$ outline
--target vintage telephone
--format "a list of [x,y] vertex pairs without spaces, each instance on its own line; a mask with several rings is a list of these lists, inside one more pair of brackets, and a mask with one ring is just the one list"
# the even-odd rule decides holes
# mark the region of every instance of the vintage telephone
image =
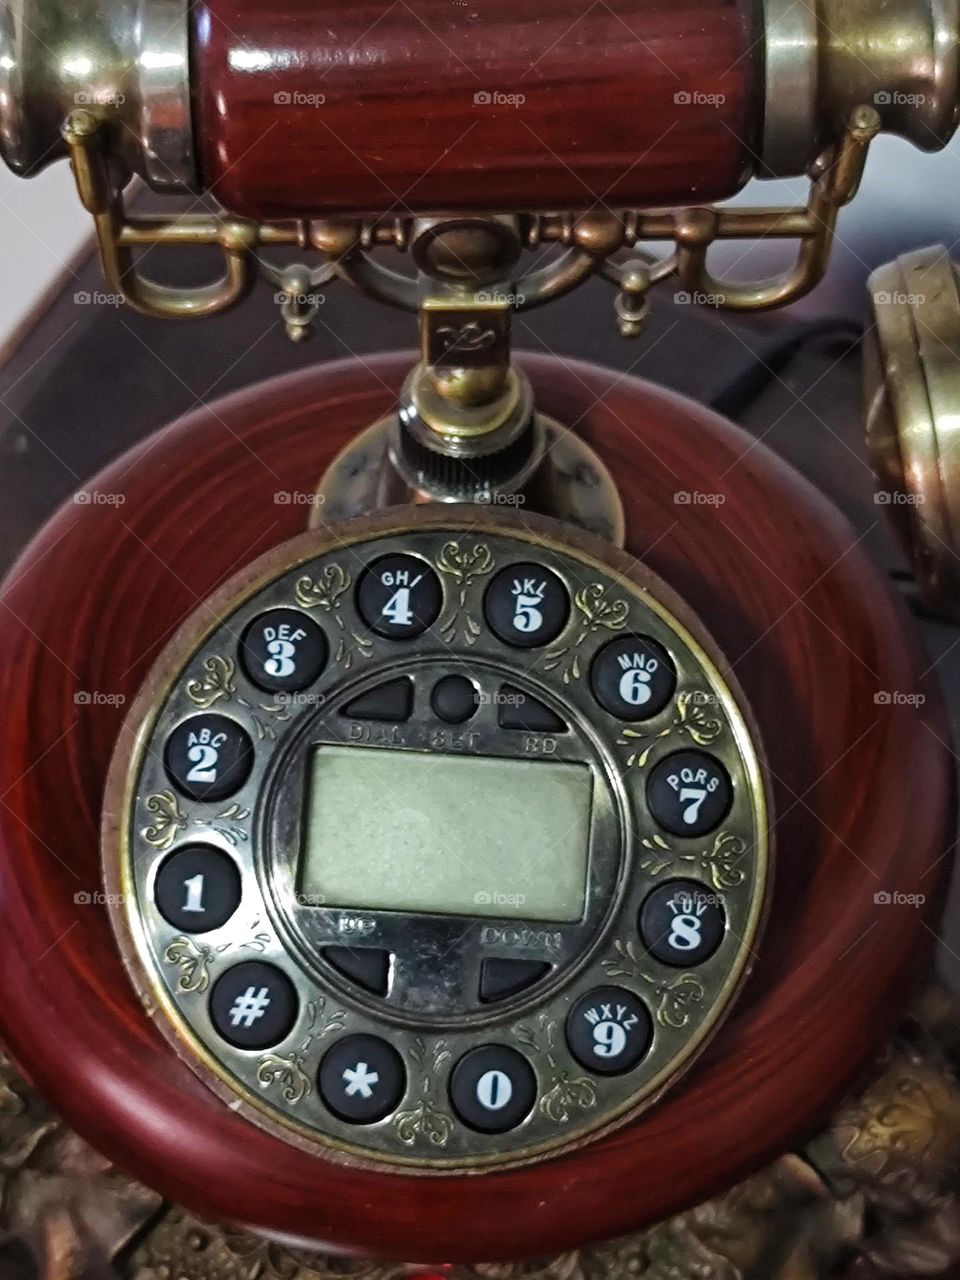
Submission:
[[[311,368],[200,409],[118,459],[89,486],[125,500],[62,509],[27,548],[1,593],[0,1031],[12,1058],[44,1098],[105,1157],[190,1212],[296,1247],[448,1265],[557,1255],[643,1228],[643,1276],[903,1275],[957,1260],[960,1087],[949,1065],[957,1026],[945,997],[929,993],[880,1067],[877,1061],[925,970],[942,907],[955,823],[954,763],[943,704],[906,612],[839,513],[762,445],[695,403],[594,366],[511,355],[511,313],[548,303],[595,274],[611,281],[621,333],[641,332],[650,288],[665,281],[738,312],[780,307],[823,276],[839,209],[855,195],[871,139],[882,129],[942,148],[960,119],[960,13],[954,0],[652,0],[242,4],[224,0],[6,0],[0,44],[0,151],[25,176],[67,155],[112,288],[149,316],[209,317],[243,298],[261,267],[283,290],[290,338],[306,337],[320,287],[334,276],[420,318],[421,352]],[[876,274],[868,444],[929,609],[959,617],[958,276],[945,250],[921,250]],[[707,253],[718,240],[795,239],[797,264],[781,278],[749,285],[714,278]],[[164,245],[219,246],[225,274],[203,287],[165,287],[148,276]],[[709,207],[755,176],[808,174],[806,208]],[[159,193],[211,195],[224,209],[129,214],[124,193],[135,175]],[[185,1237],[165,1276],[240,1276]],[[625,1253],[599,1247],[555,1275],[626,1270]],[[257,254],[284,245],[310,262],[279,270]],[[677,491],[718,496],[678,505]]]

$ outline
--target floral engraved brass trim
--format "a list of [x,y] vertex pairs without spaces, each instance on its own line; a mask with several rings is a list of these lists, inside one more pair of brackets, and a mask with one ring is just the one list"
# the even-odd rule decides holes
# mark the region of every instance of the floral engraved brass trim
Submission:
[[340,611],[343,598],[352,585],[352,575],[338,564],[330,564],[325,566],[317,576],[304,575],[297,582],[295,588],[295,600],[302,607],[308,609],[318,608],[324,611],[336,625],[340,632],[333,660],[345,670],[351,669],[355,657],[368,658],[372,655],[374,645],[371,638],[347,629]]
[[249,834],[247,830],[238,824],[244,822],[250,815],[250,809],[234,803],[212,819],[197,817],[193,819],[193,824],[197,826],[206,827],[218,833],[232,845],[236,847],[239,843],[245,843],[249,841]]
[[172,940],[164,952],[164,960],[167,964],[176,966],[181,970],[176,985],[177,992],[185,993],[202,994],[208,987],[210,982],[209,967],[215,960],[217,955],[228,949],[230,944],[226,943],[215,949],[207,945],[199,946],[188,937],[181,935]]
[[418,1101],[413,1107],[396,1113],[392,1122],[400,1141],[407,1145],[412,1145],[421,1138],[434,1147],[444,1147],[455,1129],[452,1118],[436,1106],[433,1100],[437,1074],[452,1056],[444,1040],[438,1040],[432,1050],[428,1051],[424,1040],[418,1036],[408,1052],[418,1071],[420,1078]]
[[144,802],[145,807],[155,820],[143,828],[141,833],[145,841],[156,849],[163,850],[169,848],[178,834],[188,826],[188,821],[181,811],[176,796],[170,791],[163,791],[149,795]]
[[544,1116],[555,1123],[567,1123],[576,1111],[589,1110],[597,1104],[597,1092],[594,1083],[585,1076],[571,1077],[558,1063],[554,1052],[557,1022],[544,1013],[540,1013],[536,1028],[526,1024],[516,1027],[514,1033],[519,1042],[544,1061],[552,1074],[551,1087],[541,1095],[538,1106]]
[[172,845],[178,834],[191,826],[201,827],[217,832],[233,846],[249,841],[249,832],[241,825],[250,815],[250,810],[234,803],[212,818],[196,817],[189,818],[180,810],[178,800],[171,791],[162,791],[147,796],[143,805],[155,820],[140,830],[145,841],[158,850],[165,851]]
[[594,583],[575,592],[574,604],[579,613],[579,625],[576,637],[572,644],[547,653],[544,659],[544,668],[549,671],[561,667],[563,683],[568,684],[581,676],[581,666],[577,650],[586,638],[599,630],[620,631],[626,626],[629,619],[630,605],[625,598],[607,599],[604,587],[599,583]]
[[290,719],[289,707],[275,701],[271,703],[252,703],[238,693],[235,679],[236,665],[233,659],[211,654],[203,664],[203,676],[187,681],[186,694],[198,708],[206,710],[219,701],[229,702],[234,701],[249,712],[259,740],[275,739],[276,731],[272,721],[284,722]]
[[709,745],[719,737],[723,729],[723,722],[719,717],[710,714],[708,708],[716,702],[716,696],[701,690],[684,690],[677,698],[674,718],[667,726],[652,734],[636,728],[624,728],[617,741],[620,746],[633,746],[635,740],[651,740],[645,748],[633,750],[626,760],[627,767],[636,766],[641,768],[646,765],[657,742],[673,735],[687,735],[699,746]]
[[326,1000],[322,995],[318,1000],[310,1002],[307,1007],[310,1017],[305,1038],[297,1048],[288,1055],[266,1054],[258,1061],[257,1080],[263,1089],[268,1090],[275,1085],[279,1086],[282,1098],[291,1106],[298,1105],[311,1090],[311,1081],[304,1069],[306,1056],[313,1042],[333,1031],[342,1029],[345,1018],[344,1010],[337,1010],[318,1028],[317,1023],[323,1016]]
[[608,978],[627,977],[640,980],[652,986],[652,994],[657,1004],[656,1017],[661,1026],[677,1029],[685,1027],[689,1022],[692,1010],[703,1003],[706,993],[703,984],[698,976],[692,973],[683,973],[670,980],[661,980],[643,971],[642,966],[648,958],[635,942],[616,939],[613,944],[616,955],[601,962]]
[[705,850],[677,854],[676,850],[659,834],[642,838],[641,844],[648,852],[640,857],[640,869],[654,876],[678,862],[693,864],[709,876],[714,888],[721,891],[735,888],[743,884],[747,874],[740,864],[750,851],[745,839],[730,832],[722,831],[715,836],[712,846]]
[[466,605],[469,588],[476,578],[489,574],[494,566],[494,558],[488,546],[483,543],[475,543],[468,549],[461,549],[460,542],[451,540],[444,544],[435,562],[437,570],[451,578],[459,589],[457,603],[440,623],[439,632],[446,642],[451,643],[455,641],[458,629],[462,627],[463,641],[472,646],[481,632],[481,625],[472,615]]

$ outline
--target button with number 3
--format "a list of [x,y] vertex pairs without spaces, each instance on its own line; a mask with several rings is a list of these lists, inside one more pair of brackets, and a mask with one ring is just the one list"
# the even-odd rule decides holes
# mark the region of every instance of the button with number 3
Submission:
[[646,1006],[637,996],[623,988],[602,985],[580,998],[569,1012],[566,1025],[567,1042],[572,1054],[581,1065],[601,1075],[620,1075],[636,1066],[648,1051],[652,1040],[652,1021]]
[[409,639],[424,633],[438,617],[442,602],[442,590],[438,577],[426,562],[412,555],[397,553],[380,557],[364,571],[359,581],[357,592],[357,608],[365,623],[378,635],[393,639]]
[[324,633],[314,621],[298,610],[287,608],[278,608],[261,614],[248,625],[241,640],[240,655],[244,670],[253,683],[267,692],[290,692],[302,690],[315,681],[322,672],[327,660],[328,648]]
[[176,928],[189,933],[204,933],[220,927],[233,915],[241,901],[241,878],[233,859],[220,849],[208,845],[196,844],[181,847],[164,861],[157,874],[154,891],[156,905],[164,919]]

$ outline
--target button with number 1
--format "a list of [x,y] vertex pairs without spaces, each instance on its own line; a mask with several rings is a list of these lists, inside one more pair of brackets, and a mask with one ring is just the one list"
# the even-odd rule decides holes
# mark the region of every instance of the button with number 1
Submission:
[[437,575],[426,562],[412,555],[397,553],[379,558],[362,573],[357,590],[357,608],[365,623],[378,635],[392,639],[411,639],[425,632],[437,618],[442,604],[442,589]]
[[179,930],[190,933],[204,933],[220,927],[233,915],[241,901],[241,877],[233,859],[218,848],[208,845],[196,844],[181,847],[164,861],[157,874],[154,891],[155,904],[165,920]]

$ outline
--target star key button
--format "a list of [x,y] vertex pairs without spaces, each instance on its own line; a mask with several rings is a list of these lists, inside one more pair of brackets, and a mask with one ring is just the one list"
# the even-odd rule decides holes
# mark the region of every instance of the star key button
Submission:
[[383,1118],[395,1109],[403,1095],[406,1085],[406,1075],[400,1055],[387,1041],[373,1035],[357,1034],[342,1038],[328,1050],[320,1065],[318,1084],[321,1097],[330,1111],[342,1120],[355,1124],[371,1124]]

